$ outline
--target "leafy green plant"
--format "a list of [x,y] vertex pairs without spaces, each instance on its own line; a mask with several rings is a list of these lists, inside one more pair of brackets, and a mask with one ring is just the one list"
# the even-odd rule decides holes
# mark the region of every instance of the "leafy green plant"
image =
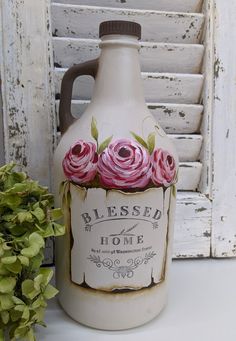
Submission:
[[11,163],[0,168],[0,341],[4,339],[4,335],[8,335],[11,340],[23,339],[31,341],[35,339],[33,327],[37,324],[44,326],[44,312],[47,305],[46,301],[56,295],[58,291],[49,283],[53,275],[53,271],[48,268],[40,268],[44,258],[45,239],[52,236],[59,236],[64,234],[64,226],[54,222],[62,217],[62,213],[60,209],[53,209],[53,195],[49,193],[47,188],[41,186],[35,181],[27,177],[26,173],[14,171],[15,164]]

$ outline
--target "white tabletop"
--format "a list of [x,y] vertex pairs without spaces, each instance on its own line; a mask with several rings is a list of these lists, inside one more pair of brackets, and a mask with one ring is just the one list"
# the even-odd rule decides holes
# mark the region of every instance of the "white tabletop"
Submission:
[[131,330],[115,332],[94,330],[81,325],[70,319],[60,308],[56,300],[52,300],[49,304],[46,315],[47,328],[37,327],[37,340],[56,341],[169,341],[236,341],[236,259],[210,260],[182,260],[174,261],[172,265],[171,280],[168,305],[165,309],[157,318],[145,325]]

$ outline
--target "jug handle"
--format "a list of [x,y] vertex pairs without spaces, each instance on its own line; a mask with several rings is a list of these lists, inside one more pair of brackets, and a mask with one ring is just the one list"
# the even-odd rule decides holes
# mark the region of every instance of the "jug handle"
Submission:
[[64,75],[61,84],[61,88],[60,101],[59,110],[60,130],[62,134],[66,131],[71,124],[76,120],[72,115],[71,110],[71,102],[72,96],[73,84],[76,78],[83,75],[89,75],[95,78],[97,73],[98,65],[98,59],[94,59],[74,66],[68,69]]

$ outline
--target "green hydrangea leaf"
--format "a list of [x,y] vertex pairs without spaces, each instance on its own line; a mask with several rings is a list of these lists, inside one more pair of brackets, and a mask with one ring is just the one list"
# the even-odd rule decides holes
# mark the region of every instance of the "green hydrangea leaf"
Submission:
[[22,267],[21,263],[19,259],[17,259],[15,263],[10,264],[6,264],[5,266],[7,269],[8,270],[13,273],[15,274],[19,274],[21,272],[22,268]]
[[57,220],[63,217],[62,209],[58,208],[51,210],[50,215],[51,213],[51,217],[53,220]]
[[4,341],[4,333],[3,329],[0,329],[0,341]]
[[22,255],[28,258],[31,258],[35,256],[39,253],[40,250],[40,246],[36,244],[32,244],[32,245],[28,247],[21,250],[21,255]]
[[30,316],[30,312],[28,307],[26,306],[25,306],[23,311],[22,318],[23,319],[28,320]]
[[30,329],[27,333],[26,335],[26,339],[29,341],[36,341],[36,339],[34,335],[33,329],[31,327]]
[[12,292],[15,287],[16,283],[16,278],[12,277],[4,277],[0,279],[0,292],[3,293],[8,293]]
[[29,279],[27,279],[23,281],[22,286],[22,294],[26,297],[30,299],[34,299],[40,292],[40,290],[36,290],[34,286],[34,281]]
[[49,283],[53,276],[53,271],[51,269],[47,268],[41,268],[39,272],[42,276],[43,274],[43,282],[46,286]]
[[9,275],[9,271],[6,269],[5,265],[0,262],[0,276],[2,276]]
[[15,296],[12,296],[12,298],[13,302],[17,305],[24,305],[25,304],[22,300]]
[[19,320],[20,318],[21,320],[22,312],[20,311],[15,310],[15,307],[13,311],[13,309],[11,310],[10,311],[10,316],[12,321],[15,322]]
[[98,141],[98,134],[99,136],[98,132],[96,119],[93,117],[92,116],[91,127],[91,136],[96,140],[94,141]]
[[32,211],[32,214],[36,217],[39,222],[42,222],[45,218],[45,214],[42,208],[38,207],[36,208]]
[[34,245],[36,244],[41,248],[45,246],[45,243],[43,237],[36,232],[32,233],[29,237],[29,241],[30,245]]
[[65,226],[57,223],[53,223],[54,235],[56,236],[60,236],[64,235],[65,231]]
[[44,281],[44,277],[43,274],[40,274],[34,278],[34,288],[39,291],[42,283]]
[[46,225],[46,229],[42,232],[42,236],[45,238],[47,238],[55,235],[52,223],[51,222]]
[[23,266],[24,266],[28,267],[29,265],[29,258],[25,256],[19,255],[18,258]]
[[19,196],[15,195],[5,195],[4,201],[3,201],[5,205],[13,209],[17,207],[21,204],[22,200]]
[[1,319],[5,325],[6,324],[9,322],[9,316],[10,318],[9,313],[8,311],[2,311],[0,312],[1,316]]
[[11,294],[0,294],[0,302],[1,310],[7,310],[11,309],[14,305],[14,302],[12,298]]
[[141,137],[135,133],[131,131],[132,132],[130,132],[137,142],[141,144],[141,145],[147,149],[148,149],[148,145],[147,144],[142,137]]
[[41,307],[44,308],[47,306],[46,300],[45,299],[43,295],[39,295],[36,300],[32,303],[32,309],[36,310]]
[[43,295],[46,299],[50,299],[52,298],[58,294],[58,290],[55,288],[50,284],[48,284],[44,292],[43,291]]
[[47,305],[47,299],[52,297],[58,292],[49,283],[53,272],[49,269],[40,269],[44,257],[43,253],[45,246],[45,239],[49,236],[60,235],[64,233],[64,226],[53,222],[62,217],[62,213],[61,209],[53,208],[53,195],[49,193],[47,188],[39,185],[37,181],[32,180],[24,173],[13,171],[15,165],[11,163],[0,168],[0,284],[0,341],[4,339],[4,332],[6,332],[6,337],[11,340],[22,339],[29,341],[35,340],[34,332],[33,328],[36,323],[45,326],[43,321],[44,317],[44,312]]
[[17,260],[17,256],[9,256],[7,257],[3,257],[1,258],[1,262],[4,264],[11,264],[16,262]]
[[26,211],[24,212],[20,212],[17,214],[17,218],[20,223],[22,223],[26,221],[27,222],[31,222],[33,221],[33,217],[31,213]]
[[155,132],[153,132],[149,134],[148,137],[147,141],[148,149],[150,155],[152,154],[155,147],[155,136],[156,136]]
[[33,271],[38,270],[42,263],[44,257],[42,252],[40,251],[37,255],[30,259],[30,267],[32,270]]

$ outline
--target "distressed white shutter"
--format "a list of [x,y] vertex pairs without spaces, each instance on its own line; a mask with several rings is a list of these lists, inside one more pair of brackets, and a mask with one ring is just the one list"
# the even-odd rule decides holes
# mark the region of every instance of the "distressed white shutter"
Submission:
[[[50,0],[2,0],[0,4],[1,14],[0,50],[2,108],[0,114],[0,142],[4,141],[4,156],[6,162],[13,160],[24,165],[29,174],[44,184],[50,184],[51,170],[51,163],[57,129],[55,106],[58,111],[60,85],[61,79],[66,69],[74,64],[93,58],[98,55],[98,26],[101,21],[115,19],[131,20],[139,22],[143,29],[140,56],[146,100],[151,111],[175,143],[181,160],[175,231],[174,256],[179,258],[190,257],[224,257],[236,255],[236,227],[234,215],[236,204],[236,155],[235,151],[236,131],[236,82],[236,50],[234,46],[236,30],[236,0],[227,0],[227,4],[219,0],[58,0],[50,4]],[[72,110],[75,115],[80,116],[90,99],[93,82],[87,77],[81,77],[78,92],[78,82],[74,87]],[[52,51],[54,55],[54,69],[52,62]],[[3,122],[4,134],[1,129]]]
[[[203,170],[200,153],[204,146],[201,128],[203,113],[203,106],[201,102],[201,95],[204,79],[201,69],[204,51],[204,47],[201,43],[204,24],[204,17],[200,0],[175,1],[153,0],[146,1],[138,0],[123,1],[109,0],[58,0],[52,4],[52,19],[56,93],[59,97],[61,79],[66,69],[74,64],[94,58],[99,55],[98,42],[98,28],[101,21],[112,19],[131,20],[139,22],[142,26],[142,38],[140,56],[143,81],[146,100],[151,111],[176,145],[180,158],[179,187],[174,255],[178,257],[207,257],[210,253],[210,227],[211,207],[209,199],[202,193],[199,184]],[[88,77],[84,77],[74,85],[72,110],[74,115],[78,117],[82,114],[90,98],[93,81]],[[59,99],[56,104],[58,109]]]

